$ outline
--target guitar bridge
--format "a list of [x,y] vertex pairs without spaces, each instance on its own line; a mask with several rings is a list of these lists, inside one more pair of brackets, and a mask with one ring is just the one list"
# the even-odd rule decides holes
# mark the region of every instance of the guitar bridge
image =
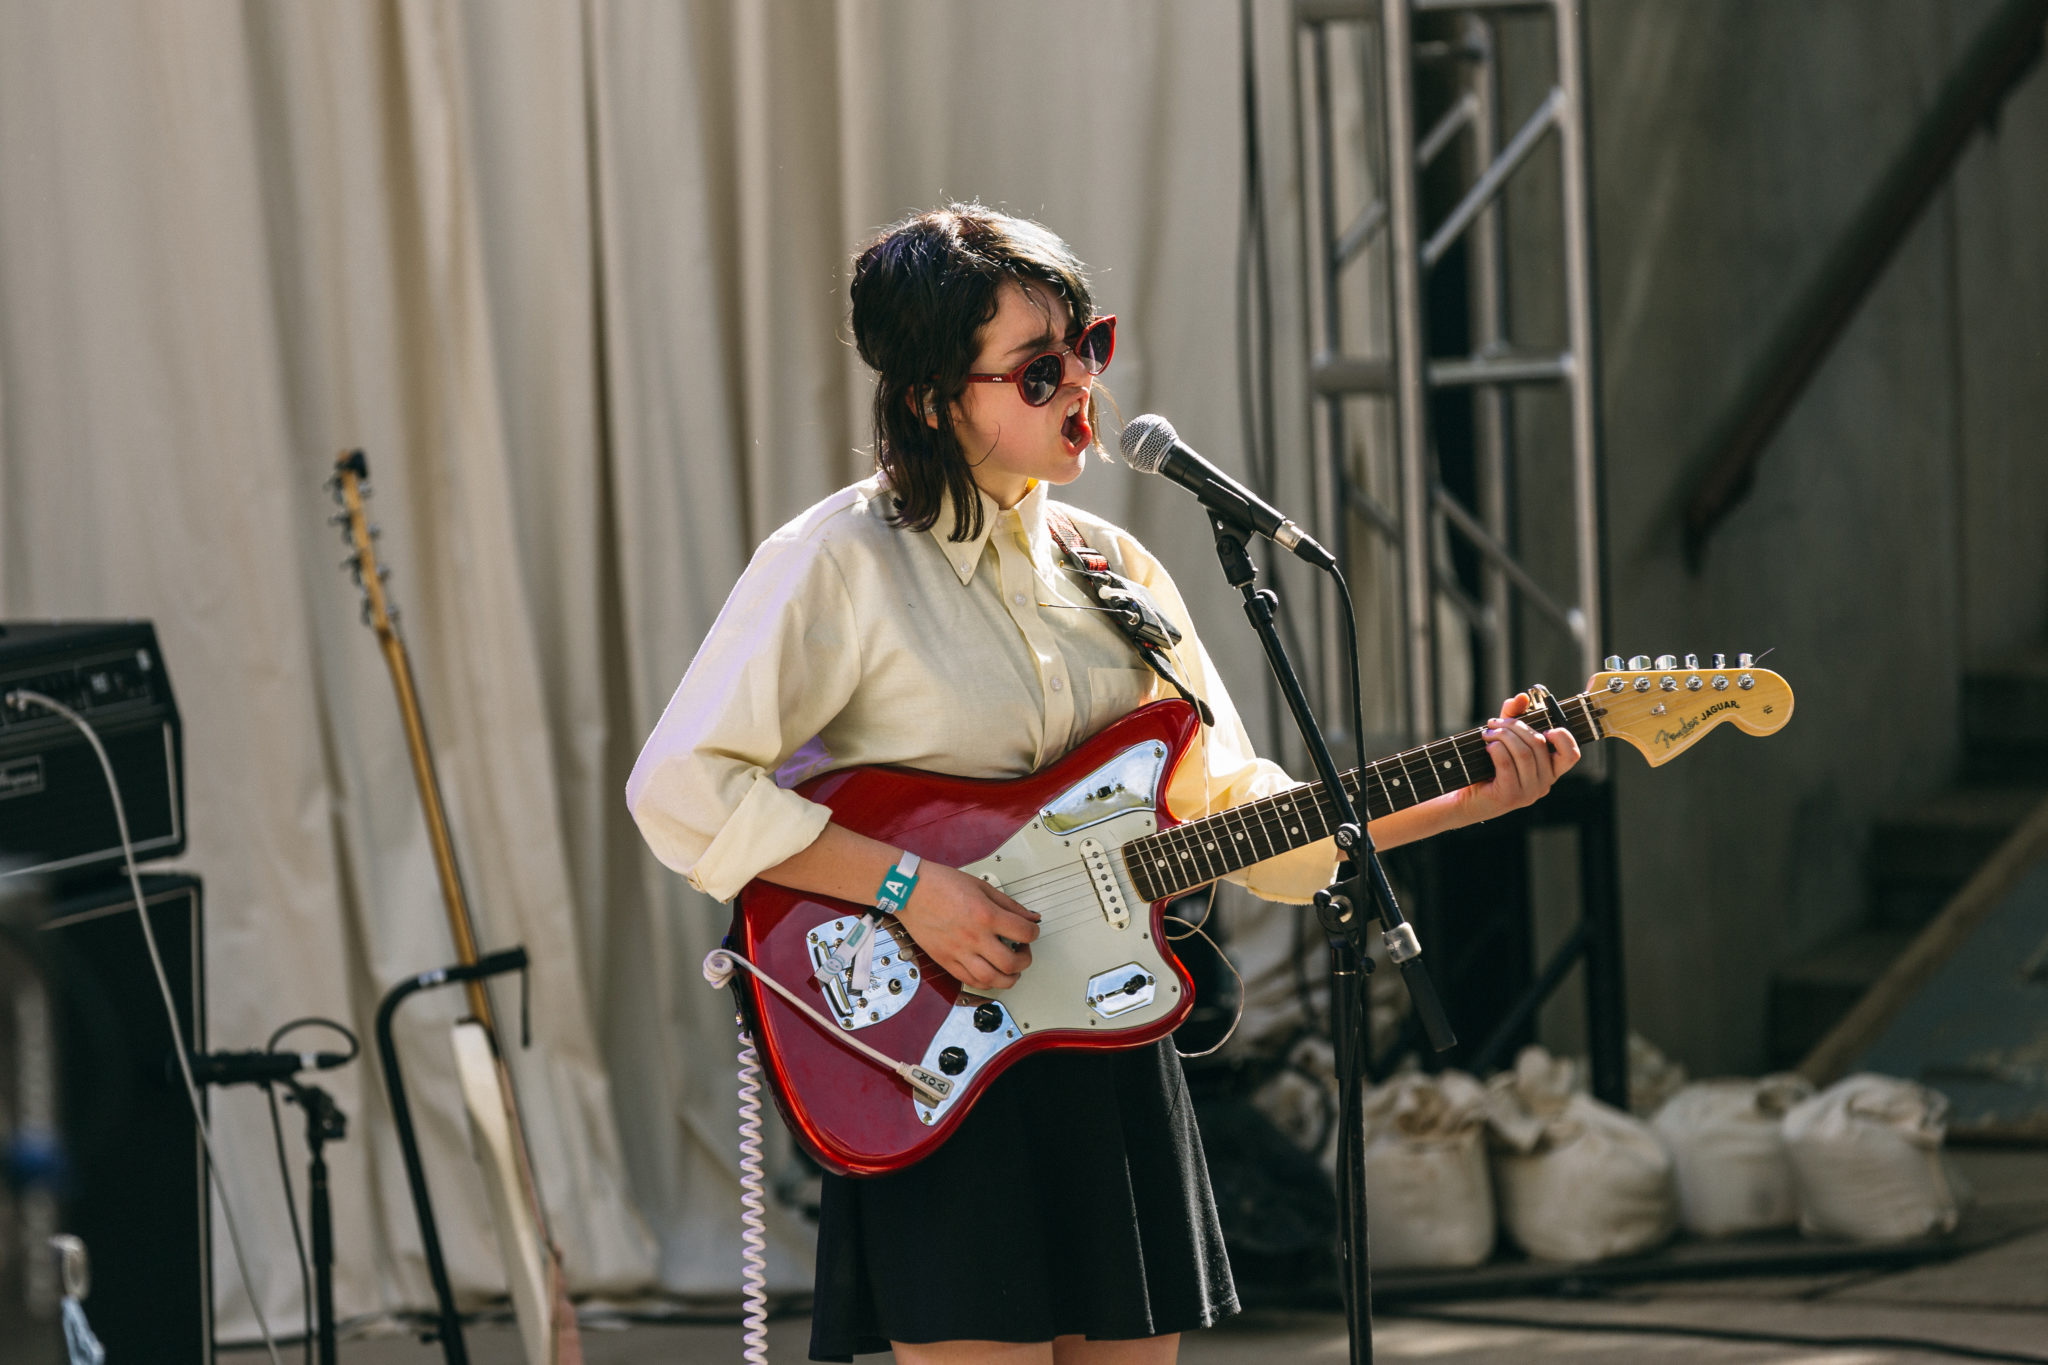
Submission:
[[814,974],[833,1019],[845,1030],[856,1031],[882,1022],[901,1010],[915,994],[920,974],[914,960],[902,949],[886,921],[873,929],[871,975],[864,991],[855,991],[844,965],[853,958],[853,951],[844,947],[845,941],[862,922],[859,917],[842,917],[815,927],[807,936],[807,947]]

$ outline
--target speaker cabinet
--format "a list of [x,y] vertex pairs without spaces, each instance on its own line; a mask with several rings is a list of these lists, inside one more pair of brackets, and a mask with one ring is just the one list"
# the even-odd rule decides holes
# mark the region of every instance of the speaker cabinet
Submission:
[[[86,1312],[111,1361],[209,1362],[212,1358],[210,1207],[204,1152],[173,1058],[173,1039],[126,877],[106,879],[53,901],[39,935],[55,986],[62,1119],[71,1164],[63,1227],[83,1239],[91,1256],[92,1286]],[[157,874],[141,878],[150,920],[188,1047],[205,1049],[202,883],[195,877]]]

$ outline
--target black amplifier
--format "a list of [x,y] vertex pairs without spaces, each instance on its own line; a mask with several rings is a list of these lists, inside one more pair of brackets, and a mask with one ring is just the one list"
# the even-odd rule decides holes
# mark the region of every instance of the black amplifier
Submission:
[[174,856],[186,849],[180,720],[153,628],[148,622],[0,623],[0,877],[30,874],[69,881],[84,873],[121,866],[119,827],[101,768],[84,735],[66,719],[34,704],[6,705],[6,695],[18,687],[48,696],[82,715],[99,735],[120,784],[137,860]]

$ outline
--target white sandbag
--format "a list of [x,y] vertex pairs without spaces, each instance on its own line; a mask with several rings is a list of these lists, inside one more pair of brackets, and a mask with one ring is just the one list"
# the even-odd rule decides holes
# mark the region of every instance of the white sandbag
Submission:
[[1909,1081],[1862,1072],[1848,1077],[1791,1109],[1784,1118],[1783,1132],[1801,1204],[1800,1227],[1808,1235],[1867,1241],[1902,1240],[1955,1228],[1961,1203],[1940,1157],[1948,1105],[1945,1096]]
[[1368,1239],[1371,1264],[1382,1269],[1470,1267],[1488,1259],[1494,1246],[1496,1219],[1485,1141],[1486,1099],[1484,1088],[1470,1075],[1453,1071],[1436,1076],[1402,1075],[1368,1092],[1363,1103],[1367,1147]]
[[1680,1090],[1659,1109],[1651,1125],[1672,1154],[1681,1225],[1696,1236],[1719,1237],[1789,1226],[1797,1220],[1799,1205],[1783,1133],[1783,1119],[1789,1108],[1812,1095],[1813,1085],[1797,1074],[1782,1073],[1757,1080],[1731,1079],[1695,1083]]
[[1689,1077],[1684,1065],[1668,1057],[1656,1046],[1640,1034],[1630,1031],[1627,1036],[1627,1050],[1629,1077],[1629,1110],[1636,1116],[1647,1120],[1687,1084]]
[[1507,1233],[1534,1258],[1563,1261],[1588,1261],[1637,1253],[1666,1239],[1678,1224],[1670,1157],[1646,1123],[1574,1090],[1574,1067],[1536,1047],[1524,1049],[1514,1070],[1492,1077],[1488,1089],[1496,1196]]

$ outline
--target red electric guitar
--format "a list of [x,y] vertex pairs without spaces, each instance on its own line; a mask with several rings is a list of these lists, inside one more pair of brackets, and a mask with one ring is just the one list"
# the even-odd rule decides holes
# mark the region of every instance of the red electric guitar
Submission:
[[[1330,835],[1335,812],[1316,783],[1187,823],[1175,823],[1164,807],[1166,780],[1194,736],[1198,721],[1188,703],[1171,699],[1146,706],[1115,722],[1050,769],[1011,782],[962,779],[891,768],[856,768],[828,774],[797,788],[847,827],[982,877],[1041,914],[1032,964],[1013,988],[971,992],[930,961],[891,917],[878,922],[864,981],[841,946],[869,908],[754,881],[737,898],[730,948],[811,1008],[798,1010],[747,972],[733,975],[781,1110],[800,1141],[827,1168],[848,1175],[879,1175],[911,1165],[943,1143],[991,1081],[1023,1056],[1053,1047],[1122,1048],[1153,1042],[1178,1026],[1192,1005],[1192,983],[1162,935],[1163,904],[1222,875]],[[1538,730],[1564,725],[1584,747],[1605,738],[1625,738],[1656,767],[1726,721],[1755,736],[1777,732],[1792,716],[1793,692],[1779,675],[1753,666],[1684,668],[1668,656],[1647,667],[1596,674],[1583,694],[1560,702],[1538,686],[1525,721]],[[1492,777],[1481,729],[1475,729],[1379,760],[1344,776],[1347,790],[1370,819]],[[902,1067],[898,1073],[852,1045],[856,1042]]]

